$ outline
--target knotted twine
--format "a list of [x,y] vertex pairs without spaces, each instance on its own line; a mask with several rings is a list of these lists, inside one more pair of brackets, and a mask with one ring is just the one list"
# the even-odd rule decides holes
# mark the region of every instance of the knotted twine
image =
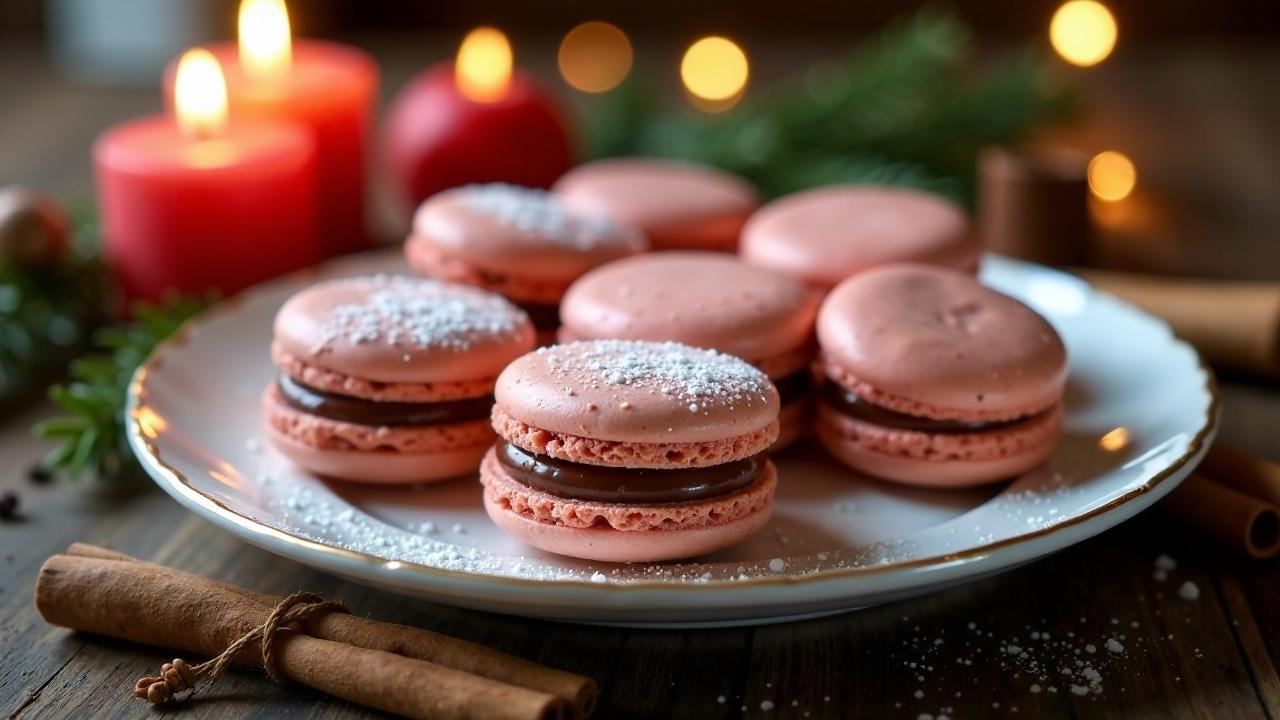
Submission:
[[134,696],[145,699],[154,704],[165,703],[181,692],[194,688],[199,681],[208,676],[210,683],[216,681],[240,651],[255,642],[260,643],[263,668],[272,681],[279,683],[285,681],[276,666],[273,648],[275,636],[285,627],[325,612],[348,612],[342,601],[329,601],[314,593],[300,592],[284,598],[274,609],[263,624],[236,640],[216,657],[193,666],[178,658],[164,664],[158,677],[142,677],[135,683]]

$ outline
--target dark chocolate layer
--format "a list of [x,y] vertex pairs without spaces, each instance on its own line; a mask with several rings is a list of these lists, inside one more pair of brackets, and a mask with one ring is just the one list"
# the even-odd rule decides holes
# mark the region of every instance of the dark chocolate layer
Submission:
[[665,469],[626,468],[598,466],[557,459],[533,453],[501,439],[496,446],[496,458],[510,477],[528,486],[558,497],[600,502],[635,504],[657,504],[693,501],[727,495],[750,485],[760,477],[767,461],[763,454],[737,461],[701,468]]
[[415,403],[405,402],[383,402],[315,390],[282,373],[276,381],[280,394],[287,404],[306,413],[338,421],[375,426],[416,426],[463,422],[488,418],[493,404],[492,395],[448,401]]
[[785,405],[793,401],[805,398],[811,389],[813,378],[810,370],[805,368],[780,378],[772,380],[779,394],[781,404]]
[[998,422],[976,422],[953,420],[940,420],[901,413],[878,406],[861,398],[855,393],[828,378],[822,390],[823,401],[841,413],[866,422],[894,429],[940,434],[957,434],[997,429],[1019,423],[1021,419]]

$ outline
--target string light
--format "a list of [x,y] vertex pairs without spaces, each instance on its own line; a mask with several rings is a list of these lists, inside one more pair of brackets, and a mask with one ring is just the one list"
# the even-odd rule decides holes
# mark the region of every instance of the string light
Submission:
[[687,49],[683,57],[680,71],[682,80],[687,90],[695,98],[712,104],[703,106],[709,109],[720,110],[732,106],[743,93],[749,77],[749,64],[745,53],[737,44],[726,38],[718,36],[710,36],[698,40]]
[[1137,178],[1136,168],[1130,159],[1121,153],[1114,151],[1105,151],[1092,158],[1088,166],[1087,175],[1089,187],[1094,196],[1103,201],[1114,202],[1121,200],[1128,196],[1135,187]]
[[459,49],[455,64],[455,76],[458,87],[464,96],[473,101],[486,103],[495,102],[505,97],[510,83],[514,62],[512,48],[505,34],[492,27],[480,27],[470,32],[464,39]]
[[1108,8],[1095,0],[1070,0],[1059,7],[1051,19],[1049,30],[1050,41],[1056,52],[1070,63],[1085,67],[1095,65],[1106,59],[1112,52],[1116,44],[1118,32],[1116,21]]
[[569,85],[582,92],[593,93],[607,92],[618,86],[629,73],[633,60],[633,52],[631,44],[625,33],[616,26],[606,22],[592,21],[576,26],[566,34],[559,47],[558,64],[561,74]]

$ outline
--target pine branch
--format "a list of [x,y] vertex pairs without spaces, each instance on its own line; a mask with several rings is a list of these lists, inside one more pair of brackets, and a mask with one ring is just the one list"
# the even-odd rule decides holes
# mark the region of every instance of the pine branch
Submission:
[[1070,96],[1040,55],[1024,51],[977,68],[973,63],[970,32],[954,16],[927,9],[864,43],[845,62],[811,69],[802,80],[790,82],[719,115],[658,112],[652,97],[637,97],[645,88],[640,82],[612,94],[595,119],[597,143],[592,148],[597,157],[627,154],[655,155],[704,162],[748,178],[770,197],[829,182],[867,182],[920,187],[969,201],[977,152],[987,144],[1015,142],[1034,127],[1064,117],[1071,108]]
[[38,424],[33,431],[40,437],[56,439],[61,442],[42,462],[48,470],[62,470],[75,479],[87,471],[99,477],[116,477],[133,462],[125,434],[124,404],[129,383],[135,370],[161,341],[170,336],[205,307],[207,303],[187,298],[170,300],[161,305],[140,303],[134,307],[133,321],[125,324],[100,328],[93,337],[99,352],[75,360],[70,367],[71,383],[50,388],[50,397],[65,414]]

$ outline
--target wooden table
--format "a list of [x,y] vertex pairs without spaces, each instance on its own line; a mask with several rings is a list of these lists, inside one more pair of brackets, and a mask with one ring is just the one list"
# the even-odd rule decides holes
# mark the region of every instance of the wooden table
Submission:
[[[824,619],[782,625],[712,630],[631,630],[555,624],[439,607],[350,584],[255,549],[187,513],[147,483],[119,486],[61,481],[43,487],[27,483],[23,470],[45,450],[26,429],[50,410],[39,401],[5,414],[0,442],[0,485],[22,493],[23,520],[0,525],[0,711],[9,717],[141,717],[149,712],[128,692],[136,677],[153,673],[172,652],[70,633],[44,624],[31,606],[32,583],[43,559],[82,540],[274,594],[305,588],[346,600],[355,612],[435,629],[598,678],[603,689],[601,717],[981,717],[1280,717],[1280,564],[1243,561],[1189,533],[1156,510],[1066,552],[1016,571],[923,598]],[[1136,49],[1084,77],[1086,91],[1103,108],[1077,135],[1092,146],[1122,148],[1138,162],[1144,188],[1164,201],[1166,221],[1143,236],[1152,253],[1114,253],[1130,266],[1145,258],[1160,270],[1235,276],[1280,277],[1280,220],[1279,51],[1195,46],[1158,51]],[[0,178],[42,186],[65,197],[89,196],[88,143],[101,126],[158,106],[155,93],[76,88],[54,77],[31,47],[0,48]],[[276,687],[254,672],[235,671],[172,714],[184,717],[358,717],[366,712],[293,687]],[[1222,438],[1256,453],[1279,459],[1280,389],[1254,380],[1224,378]],[[389,43],[378,50],[393,88],[422,57],[412,44]],[[1165,553],[1179,562],[1164,582],[1153,578],[1154,560]],[[1089,691],[1076,657],[1099,670],[1101,692]],[[1187,580],[1199,587],[1199,600],[1182,600],[1176,589]],[[1124,645],[1121,653],[1107,650],[1107,638]],[[1027,656],[1010,655],[1008,645],[1023,647]],[[1032,670],[1026,658],[1046,662]]]

